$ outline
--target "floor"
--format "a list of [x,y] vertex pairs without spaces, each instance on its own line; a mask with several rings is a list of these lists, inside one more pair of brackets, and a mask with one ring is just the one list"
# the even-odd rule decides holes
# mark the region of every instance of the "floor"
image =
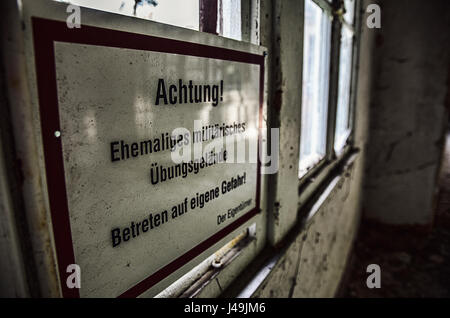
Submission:
[[[432,230],[425,235],[420,229],[411,229],[407,233],[402,229],[391,227],[380,230],[380,226],[375,224],[363,224],[360,229],[360,234],[356,244],[353,255],[350,261],[349,271],[343,281],[341,296],[353,298],[380,297],[450,297],[450,137],[447,137],[447,142],[444,162],[439,179],[440,189],[436,204],[436,219]],[[381,269],[381,288],[369,289],[366,284],[367,277],[371,274],[366,272],[368,264],[378,264]]]

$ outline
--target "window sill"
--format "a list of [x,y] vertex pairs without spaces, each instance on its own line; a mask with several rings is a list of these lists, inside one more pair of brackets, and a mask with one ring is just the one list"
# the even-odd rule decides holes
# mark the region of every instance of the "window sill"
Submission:
[[356,159],[358,155],[356,150],[348,151],[341,161],[337,167],[335,167],[334,172],[330,174],[330,177],[324,186],[324,190],[320,191],[320,193],[317,198],[313,200],[315,202],[308,206],[310,206],[307,213],[305,213],[304,225],[306,228],[313,219],[317,212],[325,201],[336,187],[339,181],[348,169],[352,166]]
[[334,151],[337,157],[340,157],[345,151],[349,142],[349,139],[351,134],[351,130],[349,128],[337,141],[337,142],[334,146]]
[[[337,158],[330,160],[324,160],[309,174],[300,180],[299,185],[299,195],[298,206],[299,210],[302,210],[307,202],[311,201],[311,198],[318,192],[320,188],[324,189],[324,184],[326,184],[328,179],[332,176],[334,171],[347,159],[350,153],[354,151],[351,146],[348,144],[344,146],[341,152]],[[300,217],[304,217],[304,215],[300,215]]]
[[308,167],[306,168],[301,168],[302,164],[299,164],[299,179],[302,179],[301,180],[305,178],[316,170],[322,165],[325,160],[324,159],[325,156],[321,156],[316,154],[315,155],[311,155],[304,159],[303,165]]
[[226,281],[237,272],[240,272],[239,268],[244,268],[255,256],[254,244],[256,240],[256,224],[253,224],[246,229],[225,245],[207,258],[195,267],[154,297],[157,298],[187,298],[218,297],[227,287]]

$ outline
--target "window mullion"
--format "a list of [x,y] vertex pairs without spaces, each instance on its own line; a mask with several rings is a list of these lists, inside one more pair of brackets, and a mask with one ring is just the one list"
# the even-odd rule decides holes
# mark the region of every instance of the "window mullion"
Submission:
[[334,18],[332,24],[331,47],[330,70],[330,81],[329,90],[327,128],[327,159],[332,161],[335,157],[334,145],[337,108],[338,89],[339,75],[339,70],[340,48],[340,41],[341,31],[342,27],[338,19]]
[[357,14],[360,10],[361,3],[358,0],[355,5],[355,23],[353,35],[352,60],[351,90],[350,95],[350,101],[349,120],[351,132],[349,138],[351,142],[353,139],[355,120],[356,98],[357,83],[357,79],[359,68],[359,51],[361,28],[362,18],[362,14]]

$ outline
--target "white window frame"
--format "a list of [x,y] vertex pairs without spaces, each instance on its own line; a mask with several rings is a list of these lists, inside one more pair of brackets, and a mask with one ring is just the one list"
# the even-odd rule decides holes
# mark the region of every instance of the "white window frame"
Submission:
[[[355,6],[352,25],[344,20],[344,0],[311,0],[324,10],[333,16],[332,26],[330,71],[328,105],[327,138],[326,154],[323,159],[315,163],[315,165],[309,169],[307,173],[299,177],[299,198],[298,207],[300,212],[310,198],[319,188],[338,164],[344,160],[353,147],[355,97],[356,83],[356,74],[358,63],[357,56],[358,58],[357,50],[359,43],[359,35],[357,31],[360,25],[360,14],[358,14],[361,1],[357,0],[353,1]],[[352,51],[352,62],[349,99],[349,128],[345,134],[341,136],[341,142],[343,145],[339,152],[334,151],[338,94],[339,68],[339,63],[341,39],[341,29],[344,24],[353,32]],[[305,214],[300,217],[306,218]]]

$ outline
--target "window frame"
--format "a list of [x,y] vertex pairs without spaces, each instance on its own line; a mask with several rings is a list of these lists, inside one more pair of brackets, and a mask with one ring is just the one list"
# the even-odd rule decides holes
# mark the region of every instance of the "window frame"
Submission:
[[[342,31],[345,26],[352,34],[352,44],[350,77],[350,81],[349,85],[350,89],[349,93],[348,110],[348,130],[342,135],[344,140],[343,145],[340,150],[336,151],[334,148],[336,136],[334,135],[336,130],[336,123],[333,129],[333,138],[332,151],[335,157],[341,157],[346,153],[346,149],[353,145],[354,119],[354,112],[356,100],[355,99],[355,93],[357,80],[356,79],[356,71],[358,67],[357,41],[359,41],[357,30],[359,30],[359,1],[355,1],[354,6],[353,24],[350,24],[345,20],[344,13],[339,14],[339,32],[338,36],[339,40],[338,54],[340,59],[341,45],[341,41]],[[340,63],[338,58],[338,77],[336,85],[338,90],[340,69]],[[335,118],[337,118],[337,103],[339,96],[339,92],[337,92],[336,99],[336,111]],[[344,5],[344,0],[340,5]]]
[[[329,50],[330,58],[328,62],[329,66],[328,75],[328,95],[326,108],[327,116],[326,122],[325,145],[325,152],[322,158],[313,163],[311,166],[306,169],[307,171],[301,175],[299,170],[299,177],[301,184],[305,183],[309,183],[311,176],[315,175],[327,162],[328,152],[328,144],[329,140],[328,133],[329,130],[330,102],[331,76],[331,70],[333,51],[333,31],[334,17],[332,7],[328,0],[309,0],[307,1],[311,1],[317,5],[330,20],[330,43]],[[302,72],[304,68],[303,64],[305,51],[304,48],[305,47],[304,40],[304,26],[303,29],[302,39],[303,43],[303,50],[301,55],[302,67]],[[302,135],[301,137],[302,128],[300,127],[299,135],[299,139],[300,151],[301,153],[301,149]],[[303,86],[303,73],[302,76],[302,101],[303,103],[303,93],[304,95]],[[303,20],[305,17],[305,13],[306,7],[304,4],[304,9]],[[301,109],[300,114],[302,114],[303,106],[302,102]],[[299,152],[299,167],[301,158]],[[305,3],[307,0],[301,0]],[[303,27],[304,25],[304,20],[303,21]],[[300,120],[301,123],[301,117]]]
[[[333,0],[329,2],[326,0],[309,0],[315,3],[326,12],[332,14],[332,26],[330,58],[329,85],[327,131],[326,153],[323,159],[310,168],[305,174],[299,177],[298,187],[299,191],[298,207],[300,212],[304,205],[319,188],[338,164],[345,159],[347,154],[353,149],[354,137],[355,114],[357,73],[359,63],[358,56],[360,23],[361,15],[359,12],[361,3],[358,0],[354,1],[354,7],[353,26],[344,20],[345,9],[343,0]],[[343,25],[349,28],[353,35],[352,46],[352,55],[350,81],[349,103],[348,107],[349,127],[343,147],[337,153],[334,148],[337,110],[340,64],[341,36]],[[301,136],[299,136],[299,142],[301,142]],[[305,215],[300,215],[300,217],[305,217]]]
[[[330,159],[340,159],[346,155],[353,146],[354,136],[354,125],[355,123],[354,116],[356,100],[356,95],[357,73],[359,62],[358,58],[359,40],[359,34],[361,22],[361,15],[359,12],[361,1],[355,0],[354,5],[353,24],[349,24],[344,18],[345,10],[345,2],[342,0],[333,0],[333,4],[335,8],[336,21],[337,25],[336,29],[335,40],[337,42],[335,50],[335,74],[336,78],[333,84],[335,85],[334,106],[333,113],[334,121],[331,127],[330,135]],[[350,75],[350,86],[348,110],[348,124],[349,128],[345,134],[343,145],[341,149],[336,152],[334,148],[335,139],[337,108],[337,104],[339,96],[338,87],[339,84],[340,64],[341,40],[342,30],[344,26],[352,32],[352,50],[351,55],[352,57]]]
[[[299,174],[299,184],[300,188],[304,188],[307,185],[313,182],[318,172],[322,170],[326,166],[328,162],[329,144],[329,135],[328,137],[330,122],[329,123],[330,115],[330,102],[331,104],[330,94],[328,93],[327,111],[326,138],[325,153],[323,157],[317,162],[307,169],[307,172],[300,176],[300,171]],[[308,0],[313,2],[323,10],[325,14],[331,18],[331,22],[330,53],[329,69],[328,76],[329,76],[328,83],[328,89],[330,93],[332,87],[332,78],[331,74],[333,61],[332,59],[334,50],[333,45],[334,22],[335,18],[333,12],[333,8],[331,4],[326,0]],[[301,130],[300,128],[299,137],[299,144],[301,144]],[[301,59],[303,64],[303,58],[304,52],[303,50]],[[299,164],[300,162],[300,153],[299,155]],[[299,106],[303,108],[303,105]],[[304,38],[301,40],[304,41]],[[307,0],[300,0],[305,1]],[[303,17],[304,20],[304,14]],[[303,90],[302,93],[303,96]]]

